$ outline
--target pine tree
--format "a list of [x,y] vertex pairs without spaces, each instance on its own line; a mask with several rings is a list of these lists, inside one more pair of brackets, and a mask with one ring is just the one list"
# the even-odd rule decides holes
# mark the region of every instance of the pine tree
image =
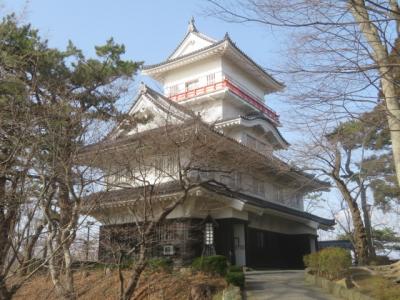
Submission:
[[[81,51],[70,42],[67,49],[63,51],[49,47],[47,41],[41,39],[37,30],[32,29],[30,25],[19,25],[13,16],[7,16],[0,24],[0,56],[1,88],[0,103],[6,112],[20,105],[16,110],[24,116],[28,113],[30,123],[20,122],[29,128],[28,132],[32,143],[36,149],[31,159],[35,162],[30,168],[39,180],[41,191],[40,206],[47,222],[47,239],[48,261],[51,277],[60,298],[67,299],[76,299],[71,267],[72,261],[70,247],[74,240],[80,214],[81,200],[86,185],[84,172],[77,164],[77,155],[80,149],[102,123],[114,120],[121,116],[116,103],[126,91],[141,63],[122,59],[126,48],[109,39],[105,45],[95,47],[96,58],[86,58]],[[9,153],[17,143],[11,139],[20,136],[18,124],[15,119],[1,119],[2,156],[1,160],[11,165],[7,170],[0,173],[0,197],[3,202],[5,191],[10,185],[2,182],[5,172],[15,167],[14,160],[7,159]],[[29,147],[24,144],[22,151],[26,151]],[[10,148],[3,140],[10,142]],[[0,225],[4,222],[0,215]],[[12,96],[7,96],[6,91]]]

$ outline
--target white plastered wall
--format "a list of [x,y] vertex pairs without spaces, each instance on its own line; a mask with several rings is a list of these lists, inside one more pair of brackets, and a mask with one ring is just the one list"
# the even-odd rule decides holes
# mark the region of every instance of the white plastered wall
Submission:
[[222,62],[222,71],[227,75],[250,91],[259,97],[259,98],[264,99],[265,92],[263,86],[257,82],[257,81],[242,70],[236,66],[229,60],[223,57]]
[[226,99],[226,97],[223,101],[223,120],[227,120],[237,118],[240,116],[246,115],[255,110],[244,104],[240,104],[238,99]]
[[[221,74],[222,68],[221,57],[212,57],[187,65],[183,66],[178,69],[175,69],[167,73],[164,78],[164,88],[170,87],[170,86],[178,84],[184,84],[184,83],[198,78],[206,80],[206,75],[213,73]],[[199,82],[200,87],[207,82]],[[215,81],[221,80],[221,78],[216,78]]]

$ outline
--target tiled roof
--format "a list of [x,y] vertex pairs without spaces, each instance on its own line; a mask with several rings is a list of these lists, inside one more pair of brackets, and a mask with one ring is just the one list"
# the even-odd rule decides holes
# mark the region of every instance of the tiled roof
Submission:
[[232,191],[222,186],[222,185],[206,183],[202,185],[206,189],[228,197],[237,199],[247,204],[253,205],[261,208],[265,208],[274,210],[296,216],[308,219],[324,225],[330,227],[336,224],[333,219],[326,219],[312,214],[307,212],[302,211],[282,205],[274,202],[268,201],[248,195],[243,193]]
[[[157,106],[162,108],[161,102],[164,102],[167,106],[171,106],[185,114],[190,118],[195,118],[196,116],[193,111],[164,96],[148,86],[143,84],[141,91],[137,97],[134,101],[129,111],[134,107],[136,103],[142,95],[147,95],[149,100],[153,102]],[[88,145],[84,147],[82,147],[80,152],[83,152],[96,145],[112,142],[109,138],[119,129],[119,124],[114,127],[114,128],[103,140],[95,144]]]
[[209,46],[205,47],[189,53],[172,59],[168,59],[162,62],[156,64],[143,66],[143,70],[147,70],[151,69],[187,58],[198,54],[202,52],[205,52],[214,48],[216,48],[226,42],[234,49],[242,55],[252,64],[260,71],[268,77],[278,85],[284,88],[284,84],[275,79],[269,74],[257,63],[243,51],[238,47],[236,45],[230,38],[227,33],[223,39],[214,43]]
[[269,74],[265,71],[263,67],[262,67],[257,63],[249,56],[234,43],[230,38],[228,34],[226,34],[224,40],[228,40],[231,46],[232,46],[239,52],[247,59],[253,64],[262,72],[269,77],[277,84],[281,86],[283,89],[284,85],[284,84],[275,79]]
[[243,116],[239,116],[243,119],[248,120],[255,120],[259,119],[260,120],[264,120],[271,124],[274,128],[278,134],[281,139],[289,146],[290,144],[282,135],[276,126],[273,124],[271,122],[268,118],[266,118],[264,114],[260,112],[256,112]]
[[[189,119],[189,122],[179,125],[171,126],[169,130],[174,130],[175,126],[182,128],[182,126],[189,127],[196,124],[207,131],[235,144],[253,155],[259,156],[261,160],[268,162],[271,166],[280,170],[286,170],[284,174],[291,174],[299,176],[310,181],[306,183],[306,185],[315,184],[314,188],[322,189],[326,189],[330,187],[330,183],[316,179],[315,175],[304,172],[288,164],[279,158],[272,155],[266,155],[252,149],[232,138],[227,136],[195,117],[196,118]],[[122,137],[114,140],[105,140],[98,143],[89,145],[84,147],[80,150],[81,154],[89,153],[92,151],[97,151],[100,149],[105,149],[118,147],[146,136],[164,132],[166,128],[162,127],[163,128],[156,128],[131,135]]]
[[172,52],[167,58],[165,61],[169,61],[171,58],[175,53],[182,45],[186,39],[191,33],[197,36],[214,44],[214,43],[218,42],[216,40],[212,39],[209,37],[205,35],[198,32],[196,28],[196,30],[191,32],[189,30],[182,40]]
[[144,70],[152,69],[153,68],[177,61],[191,56],[213,48],[218,46],[224,43],[225,41],[226,40],[221,40],[217,42],[208,46],[194,51],[178,57],[172,59],[168,59],[159,63],[150,65],[145,65],[141,68]]
[[[89,208],[96,209],[96,205],[106,204],[111,204],[114,202],[123,202],[135,200],[142,195],[146,188],[148,193],[149,189],[153,189],[154,196],[166,195],[183,191],[182,187],[176,182],[170,182],[154,186],[150,185],[145,187],[125,188],[94,193],[84,199],[84,206]],[[246,204],[252,205],[261,208],[274,210],[283,213],[310,220],[331,228],[336,222],[332,219],[327,219],[315,215],[273,202],[254,197],[240,192],[233,191],[217,183],[210,183],[206,182],[199,185],[201,187],[207,190],[229,198],[233,198],[241,201]]]

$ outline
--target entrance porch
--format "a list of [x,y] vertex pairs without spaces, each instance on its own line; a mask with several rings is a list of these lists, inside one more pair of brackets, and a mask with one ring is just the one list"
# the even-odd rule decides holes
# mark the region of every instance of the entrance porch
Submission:
[[254,268],[277,268],[298,269],[304,267],[303,260],[303,256],[314,251],[316,247],[316,236],[309,234],[286,234],[253,228],[248,226],[247,222],[237,219],[220,219],[215,221],[218,225],[215,231],[215,250],[216,254],[227,256],[232,264],[239,265],[244,265]]

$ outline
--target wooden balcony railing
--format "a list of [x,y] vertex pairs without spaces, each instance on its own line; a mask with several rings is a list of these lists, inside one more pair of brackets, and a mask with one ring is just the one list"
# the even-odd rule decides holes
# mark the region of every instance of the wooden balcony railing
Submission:
[[280,124],[279,119],[279,115],[274,111],[263,103],[261,99],[256,99],[259,98],[251,94],[243,88],[239,87],[239,85],[228,78],[225,78],[221,81],[210,84],[198,87],[188,90],[181,92],[175,94],[167,95],[171,100],[178,101],[186,100],[195,97],[203,95],[224,89],[229,89],[233,93],[263,113],[267,118],[271,120],[278,125]]

